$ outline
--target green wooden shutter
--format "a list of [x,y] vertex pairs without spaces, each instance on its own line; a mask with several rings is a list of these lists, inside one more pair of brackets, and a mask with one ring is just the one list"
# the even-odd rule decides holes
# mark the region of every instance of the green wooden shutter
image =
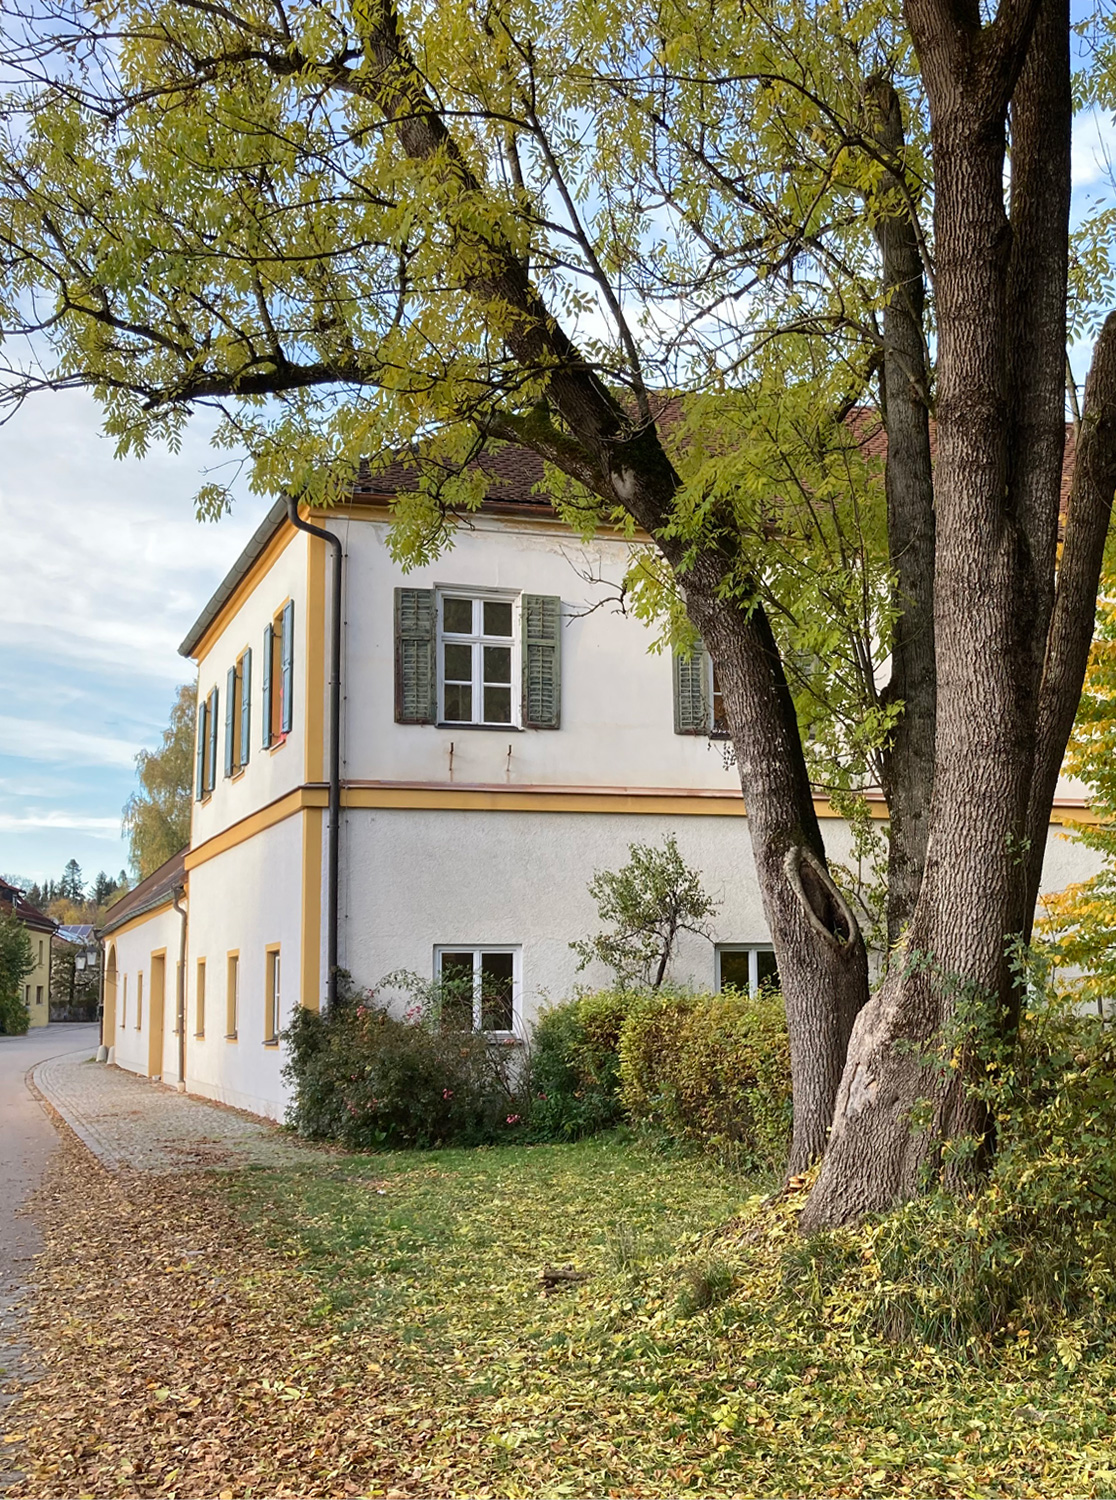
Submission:
[[217,688],[215,687],[210,691],[206,717],[207,748],[206,789],[212,792],[216,783],[217,759],[217,739],[218,707],[219,701]]
[[197,706],[196,745],[196,800],[201,800],[205,792],[205,769],[207,738],[207,728],[206,724],[207,710],[207,701],[203,698]]
[[251,648],[246,648],[240,663],[240,763],[242,767],[248,763],[250,752],[250,711],[251,689]]
[[294,608],[293,601],[288,601],[283,610],[282,617],[281,658],[282,690],[282,710],[281,729],[284,734],[290,732],[293,724],[293,616]]
[[523,726],[529,728],[556,729],[560,728],[561,694],[561,599],[556,596],[523,595],[522,604]]
[[710,711],[706,695],[706,655],[702,642],[695,643],[691,656],[687,657],[676,651],[673,656],[674,722],[675,734],[708,734],[710,727]]
[[271,744],[272,704],[272,683],[273,627],[269,622],[264,631],[262,686],[262,748],[269,748]]
[[224,773],[226,778],[231,777],[235,768],[235,744],[236,682],[237,673],[235,665],[230,667],[227,674],[225,728]]
[[435,591],[431,589],[396,588],[395,593],[395,720],[400,723],[426,724],[437,722],[436,611]]

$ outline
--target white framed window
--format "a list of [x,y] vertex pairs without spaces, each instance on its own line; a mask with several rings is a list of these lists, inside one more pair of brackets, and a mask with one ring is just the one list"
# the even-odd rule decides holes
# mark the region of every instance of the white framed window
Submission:
[[515,1035],[520,1014],[520,948],[513,946],[442,945],[435,949],[435,977],[441,987],[441,1026],[449,1030],[473,1030],[500,1035]]
[[718,944],[715,950],[716,990],[734,989],[755,995],[763,986],[776,987],[780,981],[773,947],[769,944]]
[[277,1045],[279,1040],[281,1009],[281,968],[280,945],[268,945],[266,952],[265,1002],[264,1045]]
[[438,702],[440,723],[519,727],[520,702],[520,653],[518,595],[446,591],[438,594]]

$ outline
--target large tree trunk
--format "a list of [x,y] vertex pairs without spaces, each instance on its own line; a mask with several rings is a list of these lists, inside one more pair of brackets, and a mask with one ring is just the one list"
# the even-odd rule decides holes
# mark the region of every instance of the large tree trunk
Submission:
[[[793,1174],[806,1168],[824,1152],[852,1027],[868,996],[867,953],[856,920],[828,873],[794,706],[770,624],[758,600],[726,608],[723,586],[726,576],[739,576],[731,527],[724,528],[720,550],[711,546],[687,558],[679,541],[659,536],[659,545],[684,587],[688,612],[717,663],[728,724],[733,741],[765,915],[776,952],[788,1022],[794,1102],[794,1129],[789,1169]],[[653,535],[661,531],[679,482],[651,428],[627,436],[619,423],[614,436],[596,439],[599,462],[628,511]]]
[[[1005,0],[995,26],[981,29],[978,12],[940,0],[908,0],[907,13],[930,99],[935,172],[939,365],[935,629],[938,682],[935,782],[925,875],[906,939],[905,963],[895,965],[856,1023],[838,1099],[830,1148],[801,1222],[804,1230],[854,1221],[919,1191],[928,1172],[965,1170],[948,1145],[969,1138],[978,1154],[985,1134],[984,1111],[967,1084],[976,1061],[976,1011],[1002,1019],[1011,1009],[1010,935],[1018,929],[1020,880],[1034,757],[1036,602],[1036,534],[1059,495],[1034,472],[1013,475],[1010,436],[1040,423],[1049,401],[1045,338],[1064,348],[1064,325],[1034,330],[1037,366],[1022,383],[1012,376],[1012,230],[1002,204],[1006,114],[1029,40],[1034,8]],[[1048,85],[1047,69],[1068,80],[1067,54],[1049,50],[1035,54],[1036,81]],[[1068,130],[1068,116],[1048,121],[1050,131]],[[1045,0],[1057,14],[1064,0]]]
[[[883,788],[889,813],[887,936],[889,949],[899,941],[913,913],[925,866],[933,785],[936,688],[933,615],[935,527],[929,420],[930,382],[925,335],[925,271],[917,234],[897,176],[885,171],[878,189],[885,208],[875,225],[886,301],[883,317],[884,355],[881,376],[881,401],[887,435],[886,484],[889,553],[895,578],[891,676],[884,695],[887,702],[902,704],[902,712],[883,754]],[[873,116],[874,134],[888,160],[900,160],[905,142],[899,97],[892,84],[880,79],[871,86],[866,103]]]

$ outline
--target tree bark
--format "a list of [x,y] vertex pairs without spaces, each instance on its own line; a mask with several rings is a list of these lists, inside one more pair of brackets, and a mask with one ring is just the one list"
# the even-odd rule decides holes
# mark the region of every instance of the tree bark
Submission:
[[1064,524],[1064,539],[1038,702],[1035,765],[1028,808],[1026,881],[1022,896],[1023,938],[1029,940],[1039,891],[1050,813],[1062,762],[1082,690],[1094,628],[1095,605],[1116,483],[1116,313],[1109,313],[1098,339],[1087,381],[1069,501]]
[[[889,949],[898,943],[913,913],[924,872],[934,774],[936,691],[933,609],[934,589],[935,519],[929,424],[930,377],[925,339],[925,269],[914,224],[899,192],[898,177],[886,171],[878,195],[892,199],[875,226],[886,302],[883,315],[884,354],[880,392],[888,443],[885,474],[889,553],[894,574],[891,674],[884,701],[902,704],[902,712],[883,754],[883,789],[889,813],[887,936]],[[899,160],[905,143],[900,99],[892,84],[880,79],[871,87],[867,104],[874,117],[874,136],[889,159]]]
[[[934,165],[939,353],[935,639],[938,679],[935,782],[924,878],[906,939],[905,963],[895,965],[856,1023],[839,1092],[831,1143],[801,1222],[804,1231],[855,1221],[917,1192],[931,1173],[962,1174],[975,1158],[955,1155],[950,1144],[968,1138],[978,1158],[986,1136],[985,1111],[966,1084],[979,1047],[978,1013],[1003,1019],[1010,1006],[1009,937],[1018,927],[1020,870],[1034,762],[1034,569],[1042,560],[1031,539],[1057,515],[1058,490],[1042,481],[1041,466],[1012,468],[1011,436],[1040,428],[1050,402],[1048,341],[1064,342],[1058,325],[1034,330],[1036,365],[1024,382],[1013,375],[1011,263],[1028,260],[1028,246],[1015,246],[1003,199],[1006,112],[1030,42],[1034,6],[1005,0],[995,23],[982,29],[977,8],[944,0],[908,0],[907,14],[930,100]],[[1033,68],[1058,74],[1069,57],[1038,48]],[[1048,128],[1068,131],[1068,122],[1054,118]]]

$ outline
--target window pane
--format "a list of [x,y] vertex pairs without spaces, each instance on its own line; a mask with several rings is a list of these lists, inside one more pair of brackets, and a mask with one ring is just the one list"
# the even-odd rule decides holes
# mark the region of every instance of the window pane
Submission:
[[761,949],[757,954],[758,982],[761,987],[765,985],[776,989],[779,984],[779,976],[774,952]]
[[514,955],[510,953],[482,953],[481,958],[481,987],[482,1029],[486,1031],[511,1031],[513,1027],[513,977]]
[[512,607],[511,602],[485,601],[483,607],[483,633],[488,636],[499,636],[510,637],[512,633]]
[[467,723],[472,721],[472,690],[470,685],[445,684],[445,719],[449,722],[463,722]]
[[447,597],[443,599],[443,630],[453,633],[470,634],[473,629],[473,600]]
[[502,684],[511,682],[511,651],[509,647],[495,646],[485,646],[483,650],[484,658],[484,679],[486,683]]
[[484,692],[484,722],[491,724],[511,724],[511,689],[506,687],[485,687]]
[[723,698],[717,668],[712,666],[712,722],[711,729],[714,734],[725,734],[729,731],[724,713]]
[[720,989],[734,988],[746,994],[749,990],[749,952],[745,949],[726,950],[722,949],[720,955]]
[[469,683],[472,678],[472,647],[466,644],[445,643],[443,648],[444,676],[446,681]]
[[441,1007],[441,1025],[443,1030],[460,1031],[472,1031],[474,1024],[473,1004],[474,986],[473,952],[467,951],[440,954]]

